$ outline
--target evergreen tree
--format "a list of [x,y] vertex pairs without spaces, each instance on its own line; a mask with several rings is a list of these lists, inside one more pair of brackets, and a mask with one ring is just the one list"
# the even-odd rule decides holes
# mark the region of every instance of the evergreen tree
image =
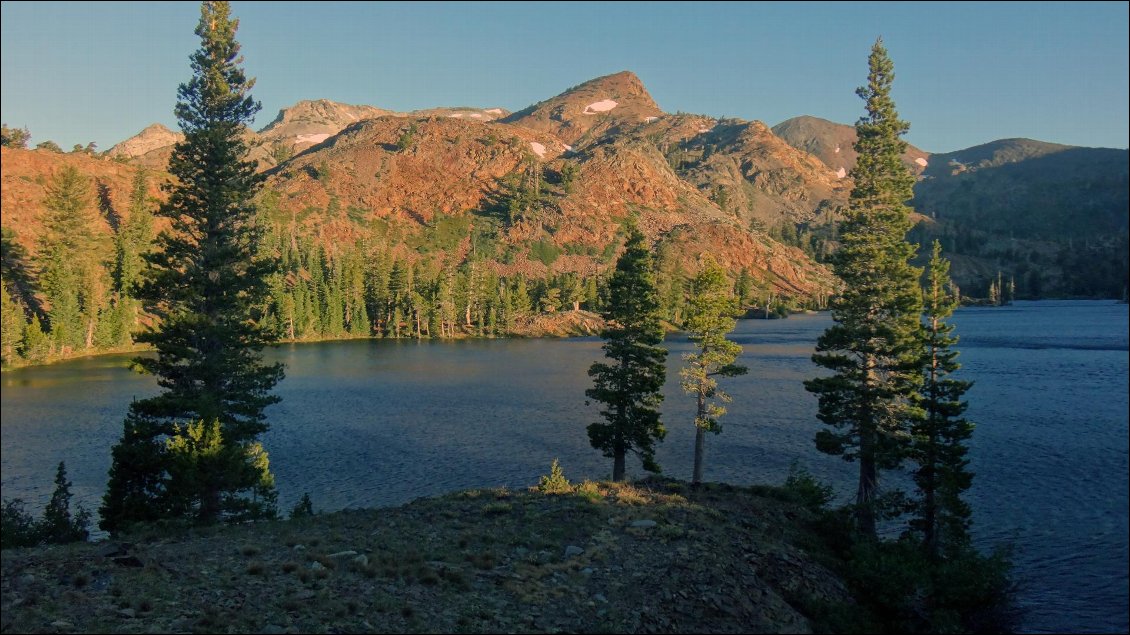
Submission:
[[26,323],[20,345],[17,352],[27,360],[34,363],[44,362],[50,354],[51,343],[48,334],[44,332],[38,316],[33,314],[30,322]]
[[149,208],[148,185],[148,176],[143,168],[136,173],[133,181],[129,203],[129,216],[115,236],[114,290],[115,294],[115,315],[116,319],[114,344],[128,344],[132,342],[131,333],[137,327],[139,307],[134,286],[140,281],[144,265],[143,254],[148,248],[152,240],[153,216]]
[[724,271],[713,259],[708,257],[702,269],[692,282],[692,292],[688,302],[685,328],[698,346],[697,352],[684,354],[683,359],[688,364],[681,372],[683,390],[695,396],[697,405],[695,421],[696,431],[692,484],[702,483],[706,432],[721,433],[721,427],[718,420],[727,410],[717,402],[730,402],[730,396],[717,388],[716,376],[729,377],[745,374],[748,368],[734,363],[743,348],[725,337],[736,327],[737,302],[731,291],[732,287]]
[[906,448],[908,420],[914,410],[909,402],[921,381],[918,332],[921,307],[920,272],[909,264],[916,249],[904,239],[911,226],[907,202],[912,196],[913,176],[900,160],[907,144],[900,139],[910,126],[899,118],[890,92],[894,69],[880,40],[871,48],[868,85],[856,91],[866,103],[867,114],[856,123],[858,161],[850,176],[855,180],[841,230],[841,247],[832,258],[833,269],[845,285],[842,293],[831,302],[833,324],[819,339],[813,361],[834,374],[804,382],[807,389],[819,396],[818,418],[834,430],[822,430],[815,436],[818,450],[860,463],[856,505],[857,527],[864,536],[875,536],[875,508],[879,487],[879,468],[895,468]]
[[85,305],[84,280],[93,241],[90,233],[92,198],[89,180],[81,175],[77,169],[69,165],[62,168],[47,187],[45,233],[42,249],[45,262],[42,278],[43,289],[50,305],[48,316],[52,341],[63,352],[84,348],[85,342],[84,314],[90,311]]
[[21,303],[9,295],[6,281],[0,278],[0,364],[9,365],[20,360],[19,349],[27,321]]
[[43,521],[40,525],[40,539],[48,543],[64,543],[85,540],[89,534],[87,528],[90,520],[90,514],[80,506],[73,517],[70,510],[70,500],[72,496],[70,489],[72,483],[67,480],[66,471],[64,462],[60,462],[58,466],[55,481],[56,487],[50,500],[44,511]]
[[972,436],[973,424],[961,417],[968,404],[960,399],[973,383],[952,379],[951,375],[961,367],[955,360],[959,353],[951,348],[959,339],[952,334],[954,327],[945,322],[957,306],[956,299],[947,291],[949,264],[941,255],[941,243],[934,241],[932,257],[928,265],[923,314],[923,368],[924,381],[918,401],[923,413],[915,422],[909,456],[919,465],[913,476],[921,497],[914,504],[915,518],[910,521],[911,528],[921,532],[925,549],[935,558],[947,550],[953,551],[967,546],[971,511],[960,495],[971,486],[973,474],[968,471],[967,448],[964,443]]
[[[260,106],[247,94],[254,81],[245,78],[235,34],[239,22],[230,18],[227,2],[203,2],[197,32],[202,46],[191,56],[193,78],[179,87],[176,111],[185,139],[175,147],[168,169],[177,182],[159,213],[171,220],[171,229],[158,236],[155,250],[144,257],[149,265],[137,294],[161,321],[158,328],[139,334],[138,341],[153,345],[158,355],[135,362],[157,377],[163,393],[131,404],[121,440],[114,448],[109,486],[101,510],[103,528],[114,532],[132,523],[166,517],[193,517],[200,523],[274,512],[260,500],[273,487],[258,437],[268,429],[263,409],[279,399],[269,393],[283,375],[282,366],[263,364],[260,350],[276,336],[256,323],[268,292],[267,277],[277,267],[274,261],[254,257],[264,234],[255,223],[254,194],[261,181],[242,135]],[[239,457],[214,471],[183,470],[175,449],[185,445],[178,424],[195,424],[209,431],[206,441],[219,445],[225,455]]]
[[630,450],[640,457],[645,470],[657,473],[661,470],[654,458],[654,444],[665,437],[666,431],[660,420],[659,406],[663,397],[661,392],[666,376],[665,359],[668,351],[661,347],[663,332],[658,290],[655,283],[651,253],[643,235],[633,223],[629,228],[626,249],[618,261],[610,282],[610,299],[602,314],[608,324],[602,336],[606,341],[602,348],[611,363],[594,363],[587,372],[594,380],[594,387],[586,391],[586,396],[605,405],[601,413],[606,421],[590,424],[587,429],[592,446],[614,460],[613,480],[622,481],[625,477],[625,456]]

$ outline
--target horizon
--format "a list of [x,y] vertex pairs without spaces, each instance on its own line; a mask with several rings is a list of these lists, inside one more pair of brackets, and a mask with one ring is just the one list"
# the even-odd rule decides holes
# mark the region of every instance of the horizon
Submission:
[[[911,123],[905,141],[935,155],[1004,139],[1023,138],[1075,146],[1127,149],[1130,136],[1130,50],[1127,3],[828,4],[663,4],[585,3],[512,6],[495,3],[353,4],[343,3],[297,4],[232,2],[246,73],[257,80],[251,95],[263,105],[253,126],[257,131],[298,101],[323,99],[402,112],[440,107],[502,107],[513,113],[589,80],[627,70],[636,74],[663,111],[760,121],[771,126],[804,114],[851,126],[864,112],[854,88],[866,83],[867,55],[880,34],[895,66],[894,96],[901,118]],[[2,10],[2,118],[6,125],[31,131],[30,147],[51,139],[65,149],[93,141],[102,152],[157,122],[175,130],[176,87],[191,77],[187,58],[198,46],[199,3],[3,3]]]

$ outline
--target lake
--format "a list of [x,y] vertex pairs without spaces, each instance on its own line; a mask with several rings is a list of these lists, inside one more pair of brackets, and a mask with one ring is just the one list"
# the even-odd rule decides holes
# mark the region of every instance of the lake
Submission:
[[[612,463],[590,447],[584,427],[598,417],[597,406],[585,404],[588,365],[602,357],[599,338],[429,341],[361,340],[280,346],[267,356],[287,363],[287,378],[275,389],[282,401],[267,410],[272,428],[263,438],[279,488],[281,510],[285,512],[307,491],[319,511],[394,505],[460,488],[533,486],[556,457],[570,480],[609,477]],[[1012,541],[1026,632],[1125,632],[1128,627],[1128,471],[1128,312],[1125,303],[1041,300],[997,308],[962,308],[954,316],[963,367],[959,377],[977,382],[967,394],[969,419],[978,424],[970,444],[975,542],[983,548]],[[126,356],[102,356],[3,374],[0,476],[4,498],[23,497],[37,514],[50,497],[56,463],[65,459],[77,502],[95,510],[106,485],[111,446],[117,441],[129,401],[156,393],[154,378],[129,372]],[[810,359],[816,338],[831,322],[828,314],[814,314],[779,320],[742,320],[732,337],[746,348],[741,360],[751,372],[721,383],[733,397],[720,435],[707,438],[705,479],[742,484],[783,482],[793,461],[836,487],[842,502],[854,497],[856,466],[816,452],[812,439],[819,428],[815,399],[801,384],[820,372]],[[656,453],[666,475],[689,480],[693,458],[693,400],[678,389],[680,355],[692,349],[683,335],[672,335],[663,416],[669,434]],[[629,478],[643,476],[636,458],[628,457]]]

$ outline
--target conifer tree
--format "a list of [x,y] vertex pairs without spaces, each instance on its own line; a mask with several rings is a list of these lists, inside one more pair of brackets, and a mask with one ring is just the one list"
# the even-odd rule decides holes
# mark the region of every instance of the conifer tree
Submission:
[[7,281],[0,278],[0,364],[9,365],[19,360],[20,356],[18,350],[27,322],[23,307],[18,300],[8,294]]
[[[202,46],[191,56],[193,79],[179,87],[176,112],[185,140],[176,146],[168,168],[177,181],[158,213],[171,220],[171,228],[158,237],[154,251],[145,255],[148,266],[137,295],[160,320],[159,327],[139,334],[138,341],[154,345],[156,357],[135,360],[145,370],[157,376],[164,393],[131,404],[121,440],[114,449],[109,485],[101,510],[103,528],[114,532],[132,523],[167,517],[187,517],[205,523],[274,512],[262,503],[274,487],[258,437],[268,429],[263,408],[279,400],[269,392],[283,376],[282,366],[262,363],[261,350],[276,337],[257,322],[268,291],[267,278],[278,264],[259,256],[263,229],[255,224],[253,195],[263,179],[247,156],[248,148],[241,135],[260,107],[248,94],[253,82],[244,75],[235,34],[239,22],[231,18],[228,2],[203,2],[197,32]],[[223,469],[209,471],[181,469],[186,449],[216,446],[239,461],[222,462]],[[188,444],[181,425],[208,435]]]
[[594,380],[594,387],[586,391],[586,396],[604,405],[601,414],[607,421],[590,424],[587,429],[592,446],[614,460],[612,480],[621,481],[625,479],[625,456],[630,450],[640,457],[645,470],[657,473],[661,471],[654,457],[654,444],[665,437],[666,431],[660,420],[659,406],[663,397],[661,390],[666,378],[665,359],[668,351],[660,346],[663,336],[659,295],[655,282],[651,253],[644,236],[633,223],[629,228],[625,251],[618,261],[610,282],[610,299],[602,314],[608,324],[601,337],[606,340],[602,348],[610,363],[595,362],[587,372]]
[[92,243],[89,226],[92,221],[90,216],[93,203],[89,180],[72,166],[68,165],[61,169],[48,186],[45,204],[48,210],[45,221],[46,229],[42,250],[45,255],[45,263],[42,278],[43,289],[50,304],[48,312],[51,338],[60,350],[80,350],[85,344],[84,313],[90,313],[85,306],[84,275]]
[[697,352],[684,354],[683,358],[688,364],[681,372],[683,390],[695,396],[697,405],[695,421],[696,431],[692,484],[702,483],[706,432],[721,433],[721,426],[718,420],[727,410],[717,402],[730,402],[730,396],[718,389],[716,376],[729,377],[745,374],[748,368],[734,363],[743,348],[725,337],[736,327],[737,300],[732,293],[732,287],[723,269],[709,256],[692,283],[691,294],[687,304],[687,317],[685,327],[693,341],[698,344]]
[[50,354],[50,340],[48,334],[43,330],[38,315],[33,313],[30,322],[26,323],[18,352],[23,357],[30,362],[37,363],[45,361]]
[[956,360],[958,352],[951,347],[959,340],[953,334],[954,326],[945,322],[957,306],[956,299],[947,291],[949,262],[941,256],[941,243],[935,240],[927,272],[923,314],[923,385],[918,400],[922,413],[912,428],[912,442],[909,455],[918,465],[913,477],[921,497],[913,503],[915,516],[910,522],[911,528],[921,532],[925,550],[935,558],[945,551],[959,549],[967,545],[971,511],[960,495],[971,486],[973,475],[966,469],[968,465],[966,441],[972,436],[973,424],[961,417],[968,405],[961,398],[973,383],[954,379],[951,375],[961,367]]
[[116,321],[114,344],[128,344],[132,342],[131,334],[137,323],[139,308],[134,287],[140,280],[144,264],[142,255],[148,248],[152,239],[153,217],[149,208],[148,185],[148,176],[143,168],[137,172],[133,180],[129,202],[129,216],[115,236],[115,246],[114,279],[116,299],[114,308]]
[[865,536],[876,536],[875,506],[879,492],[879,469],[897,467],[907,445],[908,421],[914,410],[910,402],[921,381],[918,332],[921,309],[920,271],[909,264],[916,250],[905,238],[911,226],[907,201],[911,200],[914,177],[900,159],[907,145],[901,138],[910,126],[899,118],[890,94],[894,68],[880,39],[870,50],[868,85],[856,91],[866,103],[867,114],[856,123],[858,161],[851,174],[854,183],[841,232],[841,248],[831,257],[834,271],[844,284],[843,292],[831,302],[833,324],[819,339],[813,361],[834,374],[804,382],[807,390],[819,396],[818,418],[833,429],[820,431],[815,438],[818,450],[860,463],[855,515],[858,530]]
[[70,490],[72,483],[67,480],[65,462],[60,462],[58,466],[55,481],[56,487],[50,500],[44,511],[43,519],[40,525],[40,540],[49,543],[64,543],[85,540],[89,534],[87,528],[90,520],[90,513],[81,506],[72,516],[70,508],[70,501],[72,497]]

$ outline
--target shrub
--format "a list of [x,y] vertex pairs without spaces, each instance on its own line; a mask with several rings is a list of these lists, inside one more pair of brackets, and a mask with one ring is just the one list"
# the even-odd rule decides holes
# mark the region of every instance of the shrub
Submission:
[[22,499],[17,498],[9,500],[4,500],[0,514],[0,548],[5,548],[32,546],[39,543],[39,528],[34,518],[24,510],[24,503]]
[[315,515],[310,497],[308,493],[304,493],[302,498],[294,507],[291,512],[291,518],[309,517]]
[[790,465],[789,472],[783,487],[786,492],[796,501],[814,510],[820,510],[835,497],[832,486],[821,483],[805,469],[799,466],[799,462],[795,460]]
[[576,493],[580,496],[594,502],[603,498],[603,495],[599,489],[597,483],[586,479],[576,487]]
[[531,259],[540,261],[548,267],[554,263],[561,253],[561,249],[556,246],[552,243],[543,239],[531,244],[529,252]]
[[550,474],[541,476],[539,480],[538,490],[545,494],[566,494],[574,492],[574,488],[565,477],[559,465],[559,461],[556,457],[552,462],[551,467]]

